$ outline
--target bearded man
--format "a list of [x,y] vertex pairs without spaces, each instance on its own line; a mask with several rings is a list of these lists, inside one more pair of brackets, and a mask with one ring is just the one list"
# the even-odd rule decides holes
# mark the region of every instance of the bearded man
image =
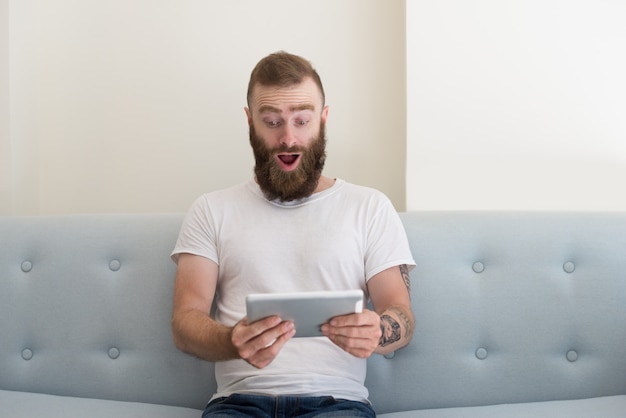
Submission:
[[[374,354],[385,354],[409,344],[415,322],[410,304],[408,271],[414,263],[402,225],[389,199],[377,190],[323,176],[328,109],[320,77],[308,60],[285,52],[278,52],[262,59],[252,71],[248,87],[246,113],[255,160],[255,178],[243,184],[203,195],[194,202],[182,226],[172,257],[177,264],[172,322],[174,341],[181,350],[214,363],[218,389],[212,396],[203,416],[277,416],[274,411],[283,411],[281,416],[338,416],[375,417],[365,385],[366,359]],[[245,315],[245,297],[252,293],[319,291],[362,289],[374,309],[336,317],[322,326],[323,337],[296,338],[298,331],[292,322],[273,315],[249,324]],[[215,315],[210,316],[215,303]]]

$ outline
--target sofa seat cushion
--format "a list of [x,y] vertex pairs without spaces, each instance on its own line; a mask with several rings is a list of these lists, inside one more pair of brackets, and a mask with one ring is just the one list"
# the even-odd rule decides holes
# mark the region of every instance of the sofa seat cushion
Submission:
[[549,418],[593,417],[614,418],[623,418],[626,413],[626,395],[563,401],[552,401],[528,403],[508,404],[473,407],[432,409],[384,414],[378,416],[382,418],[456,418],[460,417],[469,418],[499,418],[503,417],[530,418],[544,417]]
[[199,418],[203,411],[187,408],[152,404],[71,397],[22,392],[0,390],[0,416],[4,417],[19,418],[45,417],[52,418],[81,418],[85,417],[96,418],[131,418],[147,417],[156,418],[169,418],[173,417],[182,418]]

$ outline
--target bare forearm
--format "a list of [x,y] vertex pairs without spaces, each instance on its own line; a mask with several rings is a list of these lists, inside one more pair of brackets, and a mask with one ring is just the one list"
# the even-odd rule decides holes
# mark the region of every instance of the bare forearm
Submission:
[[380,315],[381,321],[381,327],[382,335],[380,339],[379,344],[375,352],[379,354],[386,354],[406,346],[411,340],[414,328],[414,318],[410,309],[404,306],[399,305],[388,308]]
[[189,310],[185,312],[179,312],[173,315],[172,322],[172,332],[176,346],[181,350],[195,356],[211,362],[230,360],[239,358],[238,354],[231,341],[231,336],[232,328],[221,324],[212,319],[209,315],[197,310]]

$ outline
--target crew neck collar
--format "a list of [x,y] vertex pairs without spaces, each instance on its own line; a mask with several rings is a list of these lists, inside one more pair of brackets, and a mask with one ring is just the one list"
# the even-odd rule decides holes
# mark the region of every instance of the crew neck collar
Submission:
[[272,200],[267,199],[257,182],[252,178],[248,183],[248,187],[252,190],[254,194],[260,197],[267,202],[276,206],[288,208],[300,207],[314,202],[324,198],[329,195],[332,194],[343,185],[344,181],[338,178],[335,178],[333,184],[329,187],[322,191],[314,193],[308,197],[291,201],[285,202],[278,199]]

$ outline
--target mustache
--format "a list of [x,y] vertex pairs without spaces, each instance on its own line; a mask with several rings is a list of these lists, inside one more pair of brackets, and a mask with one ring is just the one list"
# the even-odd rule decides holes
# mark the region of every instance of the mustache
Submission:
[[296,153],[301,154],[307,151],[307,148],[306,148],[302,146],[291,146],[291,147],[284,144],[280,146],[269,150],[272,155],[280,154],[281,153]]

